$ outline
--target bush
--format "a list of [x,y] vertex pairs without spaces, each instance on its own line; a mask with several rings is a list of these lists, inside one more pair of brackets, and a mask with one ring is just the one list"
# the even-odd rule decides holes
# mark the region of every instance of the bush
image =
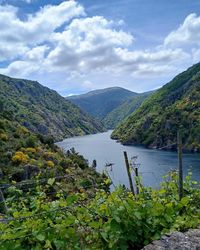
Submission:
[[34,148],[37,147],[37,140],[35,136],[32,135],[28,137],[25,141],[25,147],[29,148],[28,147]]
[[28,155],[27,155],[20,151],[17,151],[13,157],[12,158],[13,163],[19,164],[23,163],[27,163],[29,159]]
[[25,148],[26,152],[31,153],[36,153],[36,149],[34,148],[29,148],[31,147],[27,148],[26,149]]
[[[44,192],[40,192],[40,196],[34,196],[28,197],[23,201],[16,203],[11,197],[9,205],[9,211],[14,219],[5,223],[0,223],[0,229],[2,233],[0,236],[1,245],[2,249],[12,249],[13,239],[15,239],[15,249],[47,249],[45,248],[54,249],[71,249],[120,249],[140,249],[145,245],[156,239],[158,239],[165,233],[176,230],[185,230],[188,228],[195,228],[200,222],[200,190],[196,183],[191,181],[189,175],[184,183],[185,195],[180,201],[178,195],[178,185],[177,175],[173,173],[161,186],[160,190],[154,190],[150,188],[141,188],[140,194],[136,196],[122,187],[118,187],[111,193],[99,190],[93,198],[89,195],[81,187],[79,190],[80,194],[73,194],[65,196],[65,192],[59,194],[56,200],[51,201]],[[55,179],[49,178],[48,184],[54,185]],[[28,199],[31,202],[29,207]]]
[[56,165],[54,165],[53,161],[47,161],[46,163],[48,167],[52,168]]
[[8,137],[5,133],[1,133],[0,136],[0,140],[4,141],[8,141]]
[[66,159],[62,159],[60,162],[60,166],[64,168],[65,169],[71,166],[73,162],[72,161],[72,160],[68,158]]

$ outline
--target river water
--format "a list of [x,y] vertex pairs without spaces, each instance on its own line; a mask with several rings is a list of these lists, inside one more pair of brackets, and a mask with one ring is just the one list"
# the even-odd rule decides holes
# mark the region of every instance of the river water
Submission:
[[[91,135],[70,138],[66,139],[56,144],[66,150],[74,147],[76,151],[83,155],[89,162],[91,165],[94,158],[97,162],[97,171],[101,172],[105,169],[105,165],[109,163],[114,163],[112,170],[108,167],[107,170],[112,180],[115,185],[122,184],[126,185],[128,188],[128,181],[123,153],[123,151],[127,151],[129,159],[132,157],[137,156],[137,160],[136,163],[140,164],[139,169],[139,173],[141,174],[143,182],[146,186],[159,187],[159,184],[162,180],[162,176],[166,174],[169,170],[173,169],[177,169],[177,153],[158,150],[147,149],[142,147],[130,146],[125,146],[120,144],[115,141],[110,139],[110,135],[112,131],[108,131],[108,132]],[[200,154],[183,154],[183,160],[184,176],[186,175],[189,169],[192,169],[193,176],[191,177],[195,180],[200,181]]]

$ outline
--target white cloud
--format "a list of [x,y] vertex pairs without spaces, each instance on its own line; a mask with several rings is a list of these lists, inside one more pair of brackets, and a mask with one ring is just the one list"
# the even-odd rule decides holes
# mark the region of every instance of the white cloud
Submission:
[[43,46],[39,46],[35,47],[27,52],[26,52],[25,56],[24,54],[25,59],[32,61],[38,61],[36,62],[43,60],[45,58],[45,54],[50,48],[46,45],[41,45]]
[[15,7],[7,5],[3,6],[0,6],[0,49],[0,55],[1,53],[0,61],[13,59],[18,56],[22,56],[29,50],[30,46],[36,46],[44,42],[48,42],[50,37],[55,30],[64,24],[68,22],[73,18],[81,15],[85,15],[83,7],[74,1],[63,1],[60,5],[54,6],[49,5],[42,8],[36,13],[32,15],[28,15],[26,20],[20,20],[18,16],[18,9]]
[[200,44],[200,17],[196,15],[198,14],[193,13],[189,15],[188,15],[184,21],[177,30],[173,31],[166,37],[164,43],[166,44],[164,45],[169,45],[178,46],[183,44],[187,44],[189,43],[195,45],[195,44],[199,46]]
[[3,74],[10,75],[18,77],[27,77],[31,75],[31,74],[35,72],[35,73],[39,71],[41,67],[42,66],[35,62],[23,61],[18,60],[20,61],[15,61],[9,64],[10,65],[6,68],[1,69],[0,72]]
[[52,36],[53,41],[57,44],[53,50],[49,54],[47,58],[47,64],[52,66],[54,69],[63,67],[69,70],[80,71],[85,71],[90,70],[94,68],[99,69],[107,67],[108,65],[112,65],[117,63],[117,56],[115,53],[115,48],[122,47],[126,47],[132,44],[133,36],[120,30],[115,30],[115,24],[113,21],[109,21],[104,18],[99,16],[97,16],[90,18],[74,19],[66,28],[63,32],[59,33],[54,33]]
[[[34,14],[28,15],[23,20],[19,18],[18,9],[8,5],[0,6],[0,62],[10,61],[7,67],[0,69],[1,73],[19,77],[29,77],[33,76],[39,79],[44,75],[54,76],[58,76],[60,81],[57,90],[66,88],[65,82],[79,79],[79,83],[73,85],[88,90],[97,87],[94,76],[109,76],[113,79],[122,79],[129,76],[129,79],[138,78],[147,78],[163,76],[167,76],[178,71],[186,61],[190,62],[192,57],[178,45],[184,43],[194,43],[198,46],[200,35],[200,18],[193,14],[189,15],[178,29],[170,33],[160,46],[150,50],[134,50],[134,43],[135,37],[130,33],[123,30],[123,20],[118,21],[108,20],[102,16],[87,17],[83,6],[74,1],[65,1],[58,5],[49,5],[42,8]],[[197,61],[200,56],[199,48],[192,49],[193,60]]]

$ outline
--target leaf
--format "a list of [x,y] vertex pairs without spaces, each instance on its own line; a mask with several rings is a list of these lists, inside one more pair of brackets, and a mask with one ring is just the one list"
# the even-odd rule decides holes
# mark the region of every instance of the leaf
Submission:
[[67,203],[68,205],[73,204],[76,200],[77,202],[78,197],[75,195],[71,195],[67,197]]
[[53,241],[56,247],[56,249],[64,249],[65,243],[63,241],[59,240],[55,240]]
[[183,197],[180,202],[182,202],[180,203],[184,206],[188,205],[188,204],[190,200],[188,197]]
[[55,178],[49,178],[47,182],[51,187],[54,183],[55,181]]
[[40,234],[36,235],[36,238],[40,241],[44,241],[45,240],[45,236],[43,234]]
[[20,215],[21,214],[17,211],[16,210],[13,214],[14,219],[15,218],[18,218]]
[[101,235],[103,239],[107,242],[108,242],[107,236],[108,236],[106,232],[100,232]]
[[119,224],[118,223],[115,219],[112,219],[110,225],[111,230],[114,231],[119,231],[121,229]]
[[104,183],[107,185],[110,185],[111,183],[110,179],[108,177],[105,181],[104,179]]
[[48,240],[46,240],[45,245],[44,247],[48,249],[52,249],[52,246],[50,241]]

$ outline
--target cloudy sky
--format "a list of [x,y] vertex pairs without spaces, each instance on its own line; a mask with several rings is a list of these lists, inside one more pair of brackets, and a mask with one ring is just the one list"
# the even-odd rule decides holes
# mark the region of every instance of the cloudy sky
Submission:
[[200,60],[200,0],[109,0],[105,1],[97,0],[64,1],[54,0],[49,1],[29,0],[0,0],[0,73],[15,77],[37,80],[44,85],[54,89],[64,96],[71,94],[83,93],[93,89],[103,88],[113,86],[121,86],[137,92],[141,92],[158,88],[170,80],[177,74]]

